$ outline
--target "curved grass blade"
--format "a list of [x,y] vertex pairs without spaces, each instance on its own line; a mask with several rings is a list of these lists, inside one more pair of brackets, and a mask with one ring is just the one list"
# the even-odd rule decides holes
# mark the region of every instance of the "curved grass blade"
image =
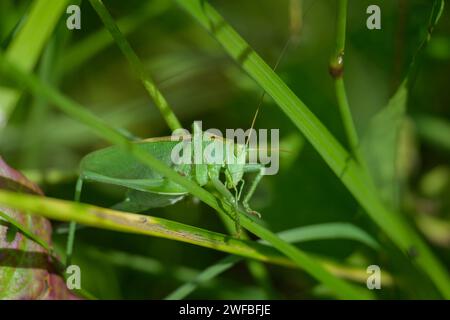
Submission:
[[423,114],[416,116],[413,118],[415,122],[419,136],[425,141],[435,146],[445,150],[450,153],[450,121],[446,121],[445,119]]
[[295,228],[278,233],[278,236],[285,241],[293,243],[309,241],[336,239],[344,239],[356,241],[366,245],[375,250],[380,249],[380,246],[376,240],[366,232],[360,228],[349,223],[325,223],[323,224],[313,225]]
[[205,269],[201,272],[194,278],[190,281],[184,284],[176,289],[164,298],[166,300],[180,300],[185,298],[199,287],[212,280],[219,275],[233,267],[235,265],[243,260],[242,258],[235,256],[228,256],[215,264]]
[[[280,238],[290,243],[298,243],[317,240],[334,239],[346,239],[358,241],[365,244],[374,249],[378,249],[379,245],[373,238],[364,231],[357,227],[346,223],[329,223],[327,224],[314,225],[287,230],[277,234]],[[170,300],[179,300],[185,298],[200,286],[213,279],[243,260],[243,258],[235,256],[229,256],[221,260],[217,263],[200,272],[197,276],[181,286],[168,295],[165,299]],[[364,276],[368,275],[364,271]]]
[[0,203],[5,206],[22,210],[51,219],[62,221],[73,221],[88,226],[122,232],[154,236],[193,244],[216,250],[239,255],[258,260],[293,267],[292,262],[269,246],[239,239],[229,236],[176,222],[161,218],[124,212],[73,202],[16,193],[0,189]]
[[48,244],[46,240],[37,235],[31,230],[27,227],[9,215],[0,210],[0,217],[14,226],[24,234],[25,236],[38,244],[48,252],[52,252],[53,248]]
[[[243,260],[242,258],[235,256],[228,256],[217,263],[207,268],[198,274],[195,278],[179,287],[163,299],[168,300],[180,300],[185,298],[199,287],[206,286],[210,281],[214,281],[215,278],[235,265]],[[321,260],[325,268],[330,272],[339,277],[345,278],[350,280],[359,281],[364,283],[367,279],[367,271],[357,268],[350,268],[346,266],[342,266],[332,262]],[[391,275],[384,271],[382,279],[383,287],[386,286],[392,285],[393,281]]]
[[128,61],[133,70],[139,77],[148,93],[157,107],[171,130],[175,130],[182,127],[171,107],[148,73],[146,72],[143,64],[116,24],[113,18],[103,4],[101,0],[89,0],[92,6],[100,17],[116,43]]
[[432,7],[429,23],[424,39],[421,42],[412,59],[405,79],[401,84],[386,106],[381,109],[371,120],[368,129],[365,131],[361,147],[367,161],[368,168],[379,190],[380,196],[386,204],[395,210],[399,210],[401,196],[400,192],[402,183],[399,171],[398,155],[399,153],[399,137],[402,126],[405,121],[408,98],[408,94],[412,87],[418,68],[417,60],[419,55],[430,40],[434,29],[442,14],[444,7],[444,0],[435,0]]
[[[75,70],[97,54],[111,45],[114,41],[108,31],[103,28],[88,35],[84,38],[79,40],[68,49],[64,56],[64,64],[60,66],[61,68],[60,72],[65,75]],[[117,25],[124,35],[130,34],[143,25],[146,21],[163,13],[171,6],[171,0],[155,0],[147,3],[128,16],[121,18],[117,21]]]

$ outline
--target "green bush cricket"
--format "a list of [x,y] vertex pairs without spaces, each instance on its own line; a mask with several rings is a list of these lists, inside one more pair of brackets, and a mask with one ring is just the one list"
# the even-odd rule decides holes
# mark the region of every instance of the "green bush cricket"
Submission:
[[[251,209],[249,202],[262,178],[266,173],[265,166],[255,161],[244,163],[249,151],[248,144],[251,140],[254,125],[264,98],[265,91],[261,97],[255,113],[246,143],[236,144],[232,141],[210,134],[206,141],[202,138],[200,143],[201,147],[207,149],[211,146],[224,146],[227,151],[215,157],[222,161],[190,164],[174,164],[171,158],[172,149],[181,142],[169,137],[152,138],[135,142],[158,159],[164,162],[182,175],[194,181],[214,194],[221,202],[226,202],[235,208],[234,220],[238,237],[240,233],[240,227],[238,207],[242,206],[246,212],[260,218],[262,216],[256,211]],[[123,201],[113,206],[114,209],[132,212],[142,212],[152,208],[169,206],[189,195],[188,191],[156,172],[143,165],[133,158],[125,151],[115,146],[92,152],[83,158],[80,165],[80,173],[75,192],[75,201],[80,200],[83,181],[89,181],[105,183],[121,186],[128,189],[126,197]],[[76,224],[71,222],[70,226],[66,252],[68,257],[66,264],[69,264],[72,251]],[[196,136],[203,136],[202,131],[196,126],[194,121],[193,130],[194,139],[189,135],[182,135],[178,137],[189,144],[197,144]],[[293,37],[292,34],[287,41],[275,65],[275,70],[285,53]],[[255,177],[248,182],[244,191],[245,175],[255,173]],[[238,159],[237,163],[227,163],[226,159],[231,155]],[[194,153],[187,155],[191,158],[196,157]],[[276,154],[278,158],[278,150],[276,146]]]
[[[211,191],[221,202],[226,202],[236,208],[241,205],[246,212],[260,217],[259,213],[250,208],[249,201],[253,195],[259,182],[265,173],[264,165],[256,162],[246,163],[249,150],[248,146],[249,136],[246,144],[239,144],[219,136],[204,132],[194,123],[193,128],[194,135],[177,135],[169,137],[154,138],[136,142],[138,146],[173,168],[180,174],[192,180]],[[128,188],[125,199],[112,208],[132,212],[142,212],[152,208],[168,206],[180,200],[189,194],[185,189],[142,164],[129,155],[125,150],[113,146],[90,153],[82,161],[80,167],[80,181],[77,193],[81,192],[82,181],[92,181],[116,185]],[[175,163],[173,157],[176,147],[182,158]],[[246,174],[255,174],[252,180],[247,180],[248,186],[244,188]],[[239,217],[236,213],[234,219],[239,232]],[[198,153],[199,148],[201,152],[200,159]]]

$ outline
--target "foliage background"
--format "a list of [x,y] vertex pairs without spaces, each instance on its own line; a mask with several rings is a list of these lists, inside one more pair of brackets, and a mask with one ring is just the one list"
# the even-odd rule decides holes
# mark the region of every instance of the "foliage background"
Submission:
[[[230,59],[219,45],[181,9],[169,1],[158,14],[148,9],[148,1],[104,1],[116,21],[126,17],[135,24],[127,37],[186,128],[195,120],[202,120],[205,128],[249,128],[262,90]],[[395,276],[396,284],[378,293],[383,298],[428,298],[438,296],[425,277],[412,267],[409,258],[399,254],[366,215],[320,157],[267,96],[255,126],[261,128],[279,128],[285,146],[290,152],[284,156],[279,175],[264,178],[253,200],[253,206],[260,211],[271,230],[280,231],[295,227],[328,222],[349,222],[362,228],[383,244],[383,248],[377,252],[349,240],[324,240],[300,245],[304,250],[355,266],[378,264]],[[450,64],[450,13],[447,7],[429,45],[419,58],[420,67],[407,106],[407,125],[401,147],[406,154],[400,166],[405,172],[401,201],[402,212],[432,245],[434,252],[449,269],[450,263],[450,198],[449,135],[450,98],[448,87]],[[362,1],[350,0],[348,21],[345,77],[350,104],[358,132],[362,135],[373,117],[397,90],[421,41],[425,35],[431,8],[431,0]],[[46,67],[42,56],[35,70],[48,73],[48,81],[113,125],[123,127],[142,138],[169,135],[167,126],[114,42],[95,54],[91,47],[79,47],[82,42],[104,27],[88,1],[82,1],[82,29],[76,32],[61,28],[50,38],[58,48]],[[172,241],[87,228],[77,232],[74,262],[82,267],[82,286],[100,298],[163,298],[196,272],[218,261],[223,253]],[[0,132],[0,152],[9,164],[39,183],[47,196],[72,200],[78,164],[83,156],[106,145],[81,125],[49,107],[33,121],[33,106],[44,103],[25,93],[21,98],[7,126]],[[344,145],[346,140],[335,99],[333,83],[327,69],[335,44],[336,1],[328,0],[303,0],[300,14],[301,26],[297,42],[290,45],[277,70],[279,75]],[[243,1],[209,1],[270,65],[274,65],[290,35],[290,1],[249,0]],[[265,298],[268,294],[255,283],[244,264],[239,264],[218,278],[210,285],[194,292],[190,298]],[[274,289],[270,296],[291,299],[327,296],[306,273],[280,267],[267,266]],[[188,199],[170,207],[152,210],[150,214],[225,233],[223,226],[204,204]],[[13,28],[29,9],[29,1],[5,1],[0,3],[0,40],[4,49]],[[108,207],[119,200],[123,190],[99,184],[87,184],[82,201]],[[382,9],[382,31],[369,31],[366,27],[366,7],[377,3]],[[63,251],[67,235],[54,233],[54,244]],[[145,263],[121,256],[118,251],[146,258]],[[56,172],[64,178],[52,179]],[[65,225],[55,222],[55,230]]]

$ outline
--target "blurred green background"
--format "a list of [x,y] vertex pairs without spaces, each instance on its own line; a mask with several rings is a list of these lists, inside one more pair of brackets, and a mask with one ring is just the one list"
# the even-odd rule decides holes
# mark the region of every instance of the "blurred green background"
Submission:
[[[187,129],[194,120],[202,120],[204,128],[250,128],[262,91],[226,54],[219,44],[186,13],[170,1],[105,1],[105,5],[127,33],[127,38]],[[428,298],[438,296],[426,278],[413,268],[407,258],[397,252],[380,231],[361,210],[353,198],[320,157],[270,99],[266,96],[256,123],[256,128],[279,128],[283,147],[289,151],[283,155],[279,175],[265,177],[252,202],[272,231],[280,231],[300,226],[329,222],[348,222],[361,227],[383,244],[383,250],[376,252],[352,241],[336,240],[314,242],[300,245],[305,250],[349,265],[364,267],[370,264],[379,264],[396,278],[396,285],[383,289],[379,296],[386,298]],[[427,239],[440,259],[450,270],[450,93],[450,8],[447,7],[430,43],[420,55],[414,85],[408,101],[406,125],[402,129],[402,175],[401,211]],[[241,1],[213,0],[209,1],[270,65],[274,65],[291,34],[292,14],[299,22],[295,42],[290,44],[277,69],[277,73],[342,143],[346,141],[335,98],[333,81],[328,72],[328,65],[335,43],[336,2],[332,0],[249,0]],[[67,31],[64,19],[52,35],[36,67],[36,73],[113,125],[125,128],[139,137],[169,136],[170,131],[122,54],[106,33],[98,35],[103,25],[88,1],[81,1],[81,30]],[[345,77],[350,104],[358,132],[362,137],[371,119],[389,100],[405,77],[412,59],[426,34],[432,0],[350,0],[347,35]],[[100,298],[162,298],[199,271],[216,262],[226,254],[173,241],[85,228],[77,233],[74,262],[82,268],[82,286]],[[87,129],[31,96],[24,94],[0,136],[0,153],[10,165],[24,172],[41,186],[47,196],[72,200],[78,164],[83,155],[107,145]],[[241,263],[189,296],[193,298],[266,298],[268,294],[254,282],[245,265]],[[322,297],[324,293],[311,278],[301,272],[280,267],[268,266],[274,291],[269,297],[292,299]],[[189,198],[170,207],[152,210],[150,214],[221,232],[226,232],[219,219],[203,204]],[[3,49],[7,47],[14,29],[29,9],[30,2],[2,0],[0,4],[0,42]],[[124,190],[99,184],[88,184],[83,193],[83,202],[109,207],[121,199]],[[382,12],[382,30],[368,30],[366,8],[372,4],[380,5]],[[54,243],[61,249],[65,247],[66,235],[57,233],[65,224],[55,223]],[[125,252],[148,260],[136,261],[117,252]],[[35,105],[45,106],[39,114],[33,111]],[[102,40],[107,42],[103,49],[95,50]],[[292,11],[294,1],[300,10]]]

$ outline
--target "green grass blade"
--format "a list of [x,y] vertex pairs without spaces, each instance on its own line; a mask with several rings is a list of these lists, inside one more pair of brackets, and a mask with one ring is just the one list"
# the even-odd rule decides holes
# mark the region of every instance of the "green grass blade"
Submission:
[[294,266],[290,261],[274,249],[266,245],[240,239],[161,218],[118,211],[79,203],[23,194],[4,190],[0,190],[0,203],[5,206],[39,215],[51,219],[61,221],[73,221],[88,226],[122,232],[139,234],[175,240],[246,257],[266,262],[287,266]]
[[[69,99],[51,87],[41,82],[34,75],[28,74],[7,61],[0,52],[0,73],[4,73],[23,85],[35,95],[44,97],[53,103],[63,112],[86,125],[95,133],[114,144],[121,146],[141,162],[184,188],[220,213],[227,214],[234,212],[235,208],[227,204],[219,202],[217,198],[194,182],[181,175],[148,153],[138,148],[119,130],[113,128],[77,103]],[[340,279],[336,278],[322,267],[316,260],[292,245],[282,240],[273,233],[258,224],[248,217],[246,212],[240,210],[241,217],[240,222],[243,227],[260,238],[265,240],[294,261],[299,267],[327,286],[342,298],[353,299],[364,299],[371,298],[372,294],[367,290],[357,288]]]
[[[71,261],[75,239],[76,229],[76,223],[77,222],[71,221],[69,225],[69,229],[68,234],[66,246],[66,266],[69,266],[71,263]],[[74,200],[77,203],[81,202],[80,201],[83,184],[83,179],[79,176],[77,180],[75,189]]]
[[0,218],[1,218],[7,221],[12,225],[13,225],[19,230],[27,237],[35,242],[50,253],[54,252],[53,251],[52,247],[43,239],[40,237],[34,234],[34,232],[16,220],[11,217],[7,214],[1,211],[0,212]]
[[59,19],[65,10],[67,1],[59,1],[55,3],[51,0],[35,0],[33,3],[27,20],[20,31],[11,43],[5,53],[8,58],[9,59],[25,70],[29,71],[34,67],[44,47],[46,42],[56,26]]
[[381,109],[371,120],[364,134],[361,146],[362,151],[367,161],[367,166],[379,191],[381,197],[385,203],[395,210],[399,210],[401,197],[400,191],[402,182],[398,172],[401,170],[398,160],[399,150],[399,138],[401,131],[402,125],[404,125],[408,100],[408,94],[412,87],[412,80],[418,67],[416,61],[424,48],[430,40],[431,36],[436,25],[440,18],[444,6],[444,2],[440,0],[436,0],[433,5],[426,36],[421,42],[413,57],[412,61],[408,69],[406,77],[386,106]]
[[[26,71],[32,70],[36,64],[47,41],[57,24],[60,17],[63,13],[67,4],[67,0],[56,1],[48,0],[35,0],[31,6],[29,15],[26,21],[7,49],[5,55],[13,62]],[[5,122],[11,113],[20,96],[20,92],[15,90],[11,90],[0,88],[0,126],[2,126],[2,118]]]
[[[70,47],[68,49],[64,56],[64,63],[61,67],[61,74],[67,74],[72,72],[81,66],[94,56],[115,42],[107,30],[103,28],[90,34],[84,38],[79,40]],[[121,30],[123,35],[125,36],[132,33],[140,27],[151,18],[159,15],[166,11],[171,5],[171,1],[167,0],[157,0],[149,2],[128,16],[121,18],[117,21],[117,27]]]
[[243,260],[239,257],[235,256],[230,256],[220,260],[218,263],[217,263],[207,268],[198,274],[195,278],[188,282],[182,285],[165,297],[165,300],[180,300],[185,298],[194,291],[200,286],[212,280],[219,275],[233,267],[235,265]]
[[193,16],[199,23],[211,33],[233,59],[237,63],[271,96],[280,108],[300,130],[369,215],[374,221],[405,254],[413,248],[421,253],[415,258],[415,263],[424,270],[443,296],[450,299],[450,277],[447,271],[412,227],[399,215],[387,209],[378,197],[376,189],[367,177],[367,171],[360,166],[318,119],[269,66],[229,24],[221,16],[217,11],[205,1],[199,0],[177,0],[177,3]]
[[[379,248],[378,243],[369,235],[364,231],[359,228],[347,223],[329,223],[327,224],[313,225],[284,231],[277,234],[282,239],[290,243],[297,243],[317,240],[334,239],[348,239],[358,241],[367,245],[375,249]],[[185,298],[203,284],[213,279],[243,260],[243,258],[235,256],[230,256],[221,260],[217,263],[205,269],[194,278],[173,291],[164,299],[171,300],[179,300]]]
[[159,110],[171,130],[175,130],[182,127],[171,107],[159,89],[146,71],[143,64],[122,33],[114,21],[114,20],[103,4],[101,0],[89,0],[91,4],[98,14],[118,46],[128,61],[133,70],[139,77],[148,93]]
[[344,239],[356,241],[362,243],[375,250],[380,249],[380,246],[375,239],[363,230],[349,223],[325,223],[322,224],[299,227],[278,233],[278,236],[285,241],[293,243],[309,241],[332,239]]

